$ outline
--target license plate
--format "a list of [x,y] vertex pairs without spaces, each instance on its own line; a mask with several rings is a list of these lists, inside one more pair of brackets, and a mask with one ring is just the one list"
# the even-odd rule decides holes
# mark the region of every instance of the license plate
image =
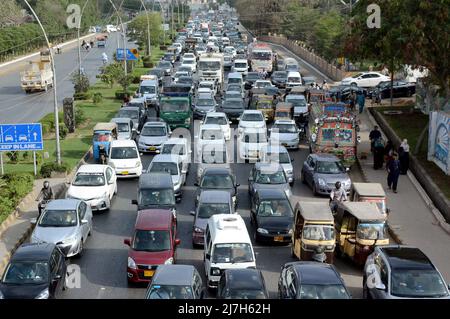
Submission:
[[155,151],[156,149],[156,147],[151,147],[150,146],[149,151]]
[[127,175],[130,173],[128,171],[125,171],[121,172],[121,175]]
[[151,277],[153,276],[155,271],[153,270],[145,270],[144,272],[144,276],[147,277]]
[[282,242],[284,238],[283,236],[275,236],[274,239],[275,242]]

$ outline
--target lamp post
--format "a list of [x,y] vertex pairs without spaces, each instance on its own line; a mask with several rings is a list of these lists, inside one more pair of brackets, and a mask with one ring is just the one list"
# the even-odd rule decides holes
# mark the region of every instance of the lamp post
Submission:
[[61,151],[60,147],[59,124],[58,110],[57,97],[57,88],[56,75],[54,59],[54,55],[49,41],[45,30],[39,18],[27,0],[24,1],[32,13],[39,25],[44,35],[48,49],[50,54],[51,66],[53,74],[53,84],[54,110],[54,114],[56,142],[56,156],[58,165],[61,165]]

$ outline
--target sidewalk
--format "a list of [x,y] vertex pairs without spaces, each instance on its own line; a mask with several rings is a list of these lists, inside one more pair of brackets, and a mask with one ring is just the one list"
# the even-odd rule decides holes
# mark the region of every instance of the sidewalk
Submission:
[[[388,200],[387,205],[391,210],[389,217],[389,223],[394,233],[402,243],[420,248],[432,261],[437,267],[449,284],[450,280],[450,235],[440,227],[436,219],[421,194],[423,191],[418,183],[412,183],[415,179],[411,172],[406,175],[400,175],[397,195],[387,188],[387,173],[385,169],[373,170],[373,159],[370,149],[370,142],[368,137],[376,122],[366,109],[360,117],[360,134],[362,142],[358,147],[358,159],[362,151],[368,154],[367,159],[359,159],[363,173],[369,182],[377,182],[382,184],[386,192]],[[419,189],[414,185],[418,185]]]

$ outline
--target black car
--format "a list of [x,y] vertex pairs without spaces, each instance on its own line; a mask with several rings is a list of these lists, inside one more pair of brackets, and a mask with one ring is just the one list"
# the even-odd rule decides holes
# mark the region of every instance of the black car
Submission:
[[159,86],[162,86],[164,77],[164,69],[160,68],[153,68],[153,69],[149,71],[149,75],[156,75],[158,78]]
[[282,268],[278,284],[278,293],[280,299],[351,299],[351,295],[346,287],[344,282],[341,276],[333,265],[322,263],[307,261],[300,261],[298,262],[292,262],[285,264]]
[[176,206],[175,194],[174,192],[172,179],[170,173],[144,173],[139,178],[137,200],[132,200],[130,204],[137,205],[138,211],[148,209],[170,209],[175,210]]
[[269,296],[261,270],[251,269],[228,269],[223,272],[219,281],[217,293],[217,298],[222,299],[269,299]]
[[[411,83],[404,81],[394,81],[392,86],[393,90],[393,98],[404,97],[411,97],[416,91],[416,83]],[[374,89],[368,92],[368,97],[371,98],[375,97],[376,100],[379,101],[382,99],[389,98],[391,97],[391,81],[385,81],[379,83]]]
[[224,112],[227,116],[230,121],[237,121],[244,111],[244,103],[242,98],[238,99],[234,98],[230,98],[223,101],[221,108],[222,112]]
[[115,117],[118,118],[129,118],[133,121],[134,127],[135,130],[140,131],[145,123],[147,115],[145,110],[138,106],[139,107],[133,106],[126,106],[121,108],[118,112]]
[[317,78],[313,76],[309,76],[307,77],[302,77],[303,85],[306,86],[310,86],[312,84],[317,83]]
[[287,197],[283,190],[275,188],[271,189],[262,189],[256,192],[252,198],[251,207],[251,222],[254,226],[255,230],[255,241],[259,242],[276,243],[291,243],[291,231],[294,218],[293,210]]
[[193,113],[194,119],[197,119],[202,118],[209,112],[213,112],[215,111],[217,107],[217,103],[213,96],[211,94],[205,93],[201,93],[197,95],[192,104]]
[[64,255],[56,245],[51,243],[35,243],[33,244],[25,244],[17,249],[6,268],[0,283],[0,299],[45,299],[56,298],[62,291],[66,289],[66,278],[67,268]]
[[234,207],[236,207],[237,203],[237,188],[241,185],[236,182],[236,177],[234,176],[229,168],[206,168],[202,174],[201,178],[199,183],[195,183],[195,187],[197,185],[196,200],[195,202],[197,206],[197,202],[202,191],[207,190],[217,190],[228,191],[233,201]]
[[287,72],[285,71],[274,71],[271,76],[271,80],[274,85],[279,88],[285,88],[287,79]]
[[245,77],[245,83],[244,87],[246,90],[250,90],[253,86],[254,82],[261,79],[262,78],[260,73],[256,72],[248,72],[246,76]]
[[339,102],[346,102],[349,98],[352,91],[354,91],[356,94],[361,93],[367,96],[368,94],[367,90],[361,87],[353,85],[342,85],[334,87],[333,87],[329,90],[330,96],[331,98],[335,98]]

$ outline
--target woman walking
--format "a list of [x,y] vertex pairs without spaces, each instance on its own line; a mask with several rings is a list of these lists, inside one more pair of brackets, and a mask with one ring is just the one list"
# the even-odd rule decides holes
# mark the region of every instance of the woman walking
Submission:
[[393,190],[394,193],[397,193],[397,188],[400,172],[400,163],[398,159],[397,160],[397,155],[395,152],[392,156],[392,158],[389,162],[387,166],[388,176],[387,178],[388,188]]
[[405,175],[406,175],[409,168],[409,150],[410,148],[407,139],[404,139],[399,148],[399,152],[400,170],[400,174]]

